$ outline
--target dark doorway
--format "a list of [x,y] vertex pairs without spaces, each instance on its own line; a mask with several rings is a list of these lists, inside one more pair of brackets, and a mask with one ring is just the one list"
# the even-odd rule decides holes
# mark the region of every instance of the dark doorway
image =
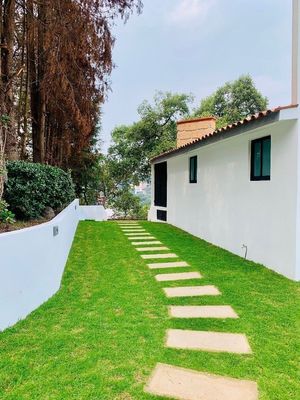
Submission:
[[163,207],[167,207],[167,162],[162,162],[164,163],[159,163],[154,165],[155,173],[155,182],[154,205],[156,206]]

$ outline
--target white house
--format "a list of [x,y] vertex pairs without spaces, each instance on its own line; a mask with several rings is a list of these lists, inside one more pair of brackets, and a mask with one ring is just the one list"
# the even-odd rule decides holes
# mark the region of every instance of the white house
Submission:
[[150,221],[165,221],[207,241],[241,256],[262,264],[291,279],[300,281],[300,109],[297,104],[300,91],[299,28],[299,15],[298,0],[294,0],[292,105],[262,112],[222,129],[215,130],[215,118],[196,119],[178,122],[177,148],[162,154],[152,160],[152,204],[149,214]]

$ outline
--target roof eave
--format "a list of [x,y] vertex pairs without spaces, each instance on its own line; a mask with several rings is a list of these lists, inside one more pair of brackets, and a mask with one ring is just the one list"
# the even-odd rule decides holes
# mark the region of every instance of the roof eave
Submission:
[[299,118],[299,110],[298,105],[290,105],[288,106],[280,107],[253,115],[243,120],[231,125],[221,128],[206,136],[182,147],[173,149],[154,157],[150,160],[151,164],[163,159],[166,159],[182,153],[185,153],[199,147],[220,141],[261,127],[280,120],[295,119]]

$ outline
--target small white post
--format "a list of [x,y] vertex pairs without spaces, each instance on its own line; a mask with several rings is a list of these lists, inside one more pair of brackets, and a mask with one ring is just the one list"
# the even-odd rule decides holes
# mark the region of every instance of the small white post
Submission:
[[300,84],[300,37],[299,39],[300,31],[300,13],[299,0],[293,0],[293,22],[292,51],[292,104],[298,104],[299,100]]

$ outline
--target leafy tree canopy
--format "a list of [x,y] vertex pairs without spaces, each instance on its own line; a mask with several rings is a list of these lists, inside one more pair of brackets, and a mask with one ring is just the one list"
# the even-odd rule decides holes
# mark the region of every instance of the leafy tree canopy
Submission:
[[176,120],[189,116],[189,104],[193,99],[192,95],[184,94],[176,94],[159,92],[155,95],[153,104],[145,101],[139,106],[138,111],[140,120],[132,125],[116,127],[112,133],[113,143],[108,152],[108,161],[113,178],[118,182],[137,183],[144,180],[148,180],[150,172],[149,163],[150,158],[175,146],[176,140]]
[[217,119],[217,127],[221,127],[238,121],[245,118],[250,115],[266,109],[268,104],[268,99],[261,94],[257,89],[252,79],[249,75],[244,75],[234,81],[225,83],[222,87],[217,89],[214,93],[201,101],[199,108],[196,109],[194,115],[198,117],[211,116],[215,116]]

